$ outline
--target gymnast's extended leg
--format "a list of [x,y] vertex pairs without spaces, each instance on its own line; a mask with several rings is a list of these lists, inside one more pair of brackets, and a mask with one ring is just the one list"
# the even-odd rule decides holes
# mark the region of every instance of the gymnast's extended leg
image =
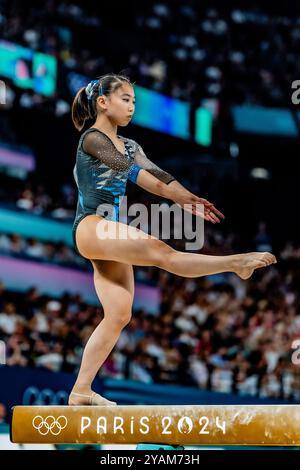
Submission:
[[[233,272],[245,279],[249,278],[255,269],[264,267],[276,262],[275,256],[267,252],[256,252],[224,256],[215,256],[177,251],[162,241],[134,227],[119,222],[109,221],[95,215],[90,215],[81,221],[77,229],[76,238],[78,248],[83,257],[90,259],[101,259],[112,260],[133,265],[148,266],[156,266],[177,275],[184,277],[197,277],[225,272]],[[119,235],[116,237],[104,237],[107,233]]]

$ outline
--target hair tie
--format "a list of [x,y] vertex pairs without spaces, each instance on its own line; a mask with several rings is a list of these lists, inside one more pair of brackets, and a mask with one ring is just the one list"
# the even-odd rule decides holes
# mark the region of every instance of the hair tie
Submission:
[[97,84],[99,87],[99,96],[103,95],[103,91],[101,82],[98,81],[100,80],[92,80],[85,88],[85,90],[88,100],[91,100],[96,86]]

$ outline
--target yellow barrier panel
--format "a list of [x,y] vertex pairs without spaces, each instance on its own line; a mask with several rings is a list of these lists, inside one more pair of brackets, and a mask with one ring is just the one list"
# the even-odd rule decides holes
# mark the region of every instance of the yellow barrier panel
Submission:
[[17,443],[107,443],[132,444],[141,442],[146,443],[150,442],[186,445],[211,445],[296,446],[300,445],[300,405],[212,405],[202,406],[123,406],[111,407],[89,406],[17,406],[13,408],[13,412],[11,432],[11,441]]

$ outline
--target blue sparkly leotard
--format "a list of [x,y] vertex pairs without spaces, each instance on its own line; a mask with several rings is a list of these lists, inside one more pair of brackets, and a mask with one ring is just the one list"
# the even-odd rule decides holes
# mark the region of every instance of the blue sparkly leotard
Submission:
[[80,138],[77,150],[76,161],[73,172],[74,177],[78,190],[78,197],[77,208],[72,231],[73,239],[75,250],[79,253],[76,243],[75,233],[78,225],[81,220],[88,215],[95,214],[102,216],[110,220],[119,220],[119,206],[122,196],[124,196],[126,189],[127,179],[136,182],[140,170],[144,169],[148,171],[156,177],[167,184],[176,179],[173,176],[161,169],[147,158],[141,147],[134,140],[120,136],[117,137],[123,141],[125,148],[125,155],[118,150],[112,140],[104,133],[97,128],[91,127],[82,134]]

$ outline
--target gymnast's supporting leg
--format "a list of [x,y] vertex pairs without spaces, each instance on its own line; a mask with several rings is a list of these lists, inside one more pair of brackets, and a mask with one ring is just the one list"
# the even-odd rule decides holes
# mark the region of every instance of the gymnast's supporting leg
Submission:
[[104,309],[104,317],[90,337],[85,347],[79,373],[71,395],[69,399],[69,404],[77,405],[82,404],[110,405],[115,404],[97,394],[90,399],[92,393],[91,386],[94,379],[100,368],[112,350],[116,343],[123,328],[130,322],[134,292],[134,279],[132,266],[112,261],[99,261],[93,260],[95,289]]

